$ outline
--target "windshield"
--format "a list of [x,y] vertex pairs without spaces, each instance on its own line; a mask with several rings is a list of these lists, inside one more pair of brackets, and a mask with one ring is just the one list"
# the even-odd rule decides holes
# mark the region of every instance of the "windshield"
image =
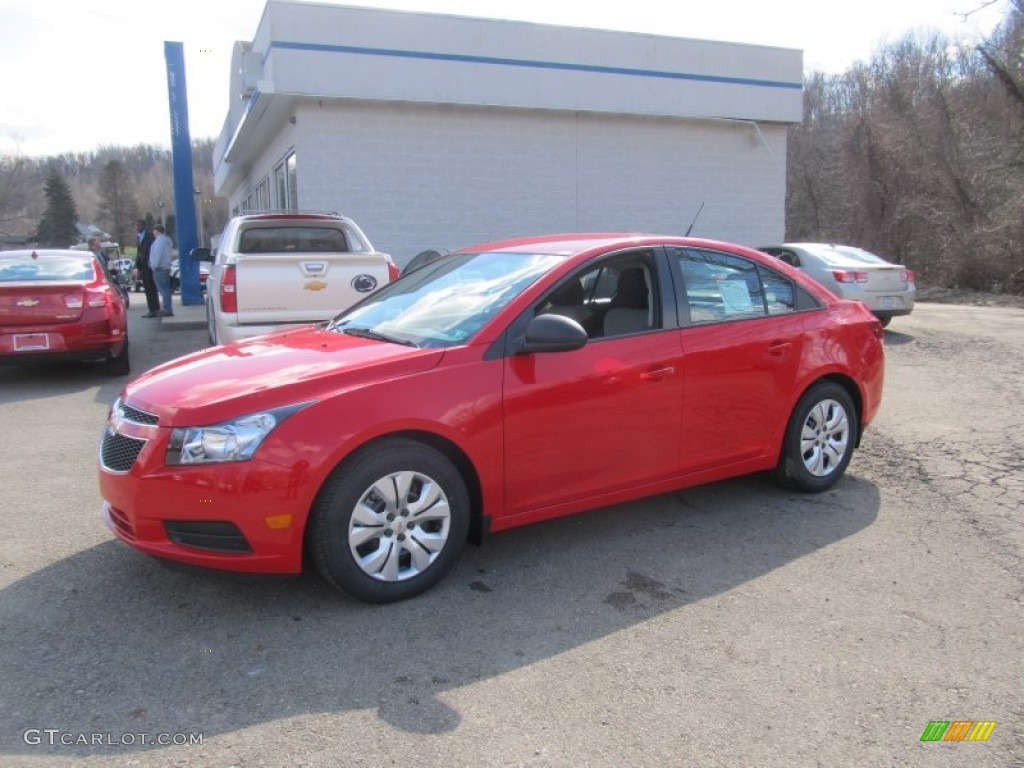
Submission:
[[94,278],[93,259],[91,253],[85,252],[81,255],[53,255],[34,253],[0,254],[0,282],[39,281],[89,281]]
[[328,327],[333,330],[424,347],[449,347],[466,343],[483,325],[537,279],[565,257],[557,255],[518,253],[452,254],[412,272],[377,292],[360,304],[336,318]]

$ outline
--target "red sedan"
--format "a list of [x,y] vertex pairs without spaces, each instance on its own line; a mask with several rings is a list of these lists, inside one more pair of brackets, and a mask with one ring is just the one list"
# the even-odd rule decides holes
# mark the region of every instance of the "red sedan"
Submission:
[[837,483],[880,403],[884,364],[881,325],[862,304],[841,300],[794,268],[751,249],[720,242],[674,237],[581,234],[484,244],[445,255],[376,292],[329,323],[296,328],[202,351],[153,369],[128,385],[114,405],[102,438],[99,473],[105,519],[118,538],[153,556],[201,567],[256,573],[299,574],[306,558],[331,583],[363,600],[386,603],[428,590],[446,574],[467,539],[477,542],[487,533],[747,473],[770,470],[787,486],[813,493]]
[[0,362],[6,363],[59,358],[105,361],[110,375],[126,375],[130,370],[126,306],[120,291],[112,284],[93,254],[77,250],[19,250],[0,252]]

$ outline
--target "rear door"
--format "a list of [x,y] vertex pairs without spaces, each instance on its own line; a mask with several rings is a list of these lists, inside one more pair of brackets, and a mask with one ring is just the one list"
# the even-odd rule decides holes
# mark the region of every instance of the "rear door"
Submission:
[[681,276],[680,306],[682,310],[680,335],[684,364],[681,463],[684,472],[691,473],[723,467],[769,454],[778,449],[802,354],[804,325],[798,288],[785,276],[738,256],[707,249],[677,247],[669,249]]

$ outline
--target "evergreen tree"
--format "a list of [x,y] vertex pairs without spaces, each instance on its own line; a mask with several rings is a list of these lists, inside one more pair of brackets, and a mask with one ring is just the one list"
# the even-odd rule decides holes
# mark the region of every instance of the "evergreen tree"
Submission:
[[36,239],[40,245],[48,247],[66,248],[76,243],[78,239],[76,207],[68,184],[55,165],[51,165],[45,184],[44,191],[46,199],[46,206],[37,230]]
[[99,221],[113,236],[117,242],[124,243],[129,240],[135,218],[136,205],[131,175],[120,160],[111,159],[103,166],[98,185],[98,192],[100,200],[98,214]]

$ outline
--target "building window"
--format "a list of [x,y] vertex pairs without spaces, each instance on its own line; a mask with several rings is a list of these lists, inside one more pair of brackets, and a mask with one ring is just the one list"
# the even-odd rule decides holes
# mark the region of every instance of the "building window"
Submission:
[[281,210],[297,210],[296,177],[296,167],[295,152],[290,152],[286,158],[274,168],[274,187],[277,208]]
[[289,210],[288,201],[287,186],[284,163],[283,162],[274,168],[274,187],[276,198],[276,208],[280,210]]
[[291,152],[285,162],[286,166],[288,195],[288,208],[291,210],[298,210],[297,187],[296,156],[294,152]]
[[262,211],[266,211],[271,209],[270,190],[270,182],[269,177],[266,177],[260,181],[256,189],[256,202],[257,210]]

